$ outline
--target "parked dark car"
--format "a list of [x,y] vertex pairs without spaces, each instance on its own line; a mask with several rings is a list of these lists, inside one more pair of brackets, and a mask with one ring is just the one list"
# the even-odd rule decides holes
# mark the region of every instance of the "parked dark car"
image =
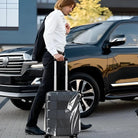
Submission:
[[[104,101],[107,99],[113,99],[132,100],[138,96],[138,18],[132,18],[132,19],[113,21],[106,21],[93,24],[85,25],[80,26],[72,28],[70,33],[67,37],[68,44],[66,45],[65,55],[68,59],[69,63],[69,81],[71,85],[71,91],[78,91],[81,95],[80,108],[81,116],[84,117],[89,116],[96,108],[99,102],[100,101]],[[40,83],[43,70],[42,64],[32,60],[32,53],[33,47],[27,47],[23,48],[20,48],[4,51],[0,53],[0,96],[10,97],[12,103],[19,108],[26,110],[30,109],[33,99],[36,94],[37,88]]]

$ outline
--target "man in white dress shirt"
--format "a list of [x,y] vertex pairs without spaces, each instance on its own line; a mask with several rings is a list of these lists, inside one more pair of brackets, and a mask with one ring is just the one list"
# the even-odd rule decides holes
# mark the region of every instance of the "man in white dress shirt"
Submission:
[[[70,27],[68,23],[66,21],[64,17],[68,15],[73,9],[76,5],[75,0],[58,0],[55,5],[55,10],[49,14],[45,20],[45,28],[44,33],[43,35],[46,46],[47,51],[45,52],[43,56],[42,61],[44,68],[43,76],[42,77],[42,81],[40,85],[36,96],[32,105],[31,109],[26,126],[25,131],[25,132],[29,134],[39,135],[43,135],[46,133],[40,129],[37,125],[37,123],[38,117],[43,106],[45,102],[45,97],[47,92],[49,91],[53,91],[53,87],[54,73],[53,75],[54,69],[54,59],[58,60],[57,65],[58,69],[57,73],[58,83],[58,90],[63,90],[65,89],[64,82],[65,82],[64,78],[65,74],[64,63],[64,51],[66,43],[66,36],[70,31]],[[91,127],[91,125],[85,125],[81,124],[83,130]]]

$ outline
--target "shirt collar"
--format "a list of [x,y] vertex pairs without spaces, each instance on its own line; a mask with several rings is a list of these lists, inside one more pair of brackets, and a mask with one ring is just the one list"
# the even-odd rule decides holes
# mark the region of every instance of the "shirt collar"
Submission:
[[60,10],[56,9],[54,10],[60,13],[60,15],[64,16],[63,12]]

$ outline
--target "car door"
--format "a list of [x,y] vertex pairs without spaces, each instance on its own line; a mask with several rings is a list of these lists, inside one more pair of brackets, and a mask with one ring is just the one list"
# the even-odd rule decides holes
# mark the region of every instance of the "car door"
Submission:
[[[113,46],[111,47],[111,51],[108,56],[108,70],[109,68],[108,76],[108,80],[111,87],[109,88],[112,89],[117,89],[118,87],[130,89],[138,89],[138,22],[123,22],[116,26],[115,28],[110,35],[110,39],[117,35],[125,35],[126,39],[126,40],[125,44],[117,46]],[[136,87],[131,87],[134,86]]]

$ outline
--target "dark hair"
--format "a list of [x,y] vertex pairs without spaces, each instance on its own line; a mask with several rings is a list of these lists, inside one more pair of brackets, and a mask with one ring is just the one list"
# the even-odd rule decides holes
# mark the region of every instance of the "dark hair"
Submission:
[[58,0],[56,3],[54,8],[60,10],[64,7],[67,6],[74,5],[73,9],[74,7],[75,9],[76,4],[75,0]]

